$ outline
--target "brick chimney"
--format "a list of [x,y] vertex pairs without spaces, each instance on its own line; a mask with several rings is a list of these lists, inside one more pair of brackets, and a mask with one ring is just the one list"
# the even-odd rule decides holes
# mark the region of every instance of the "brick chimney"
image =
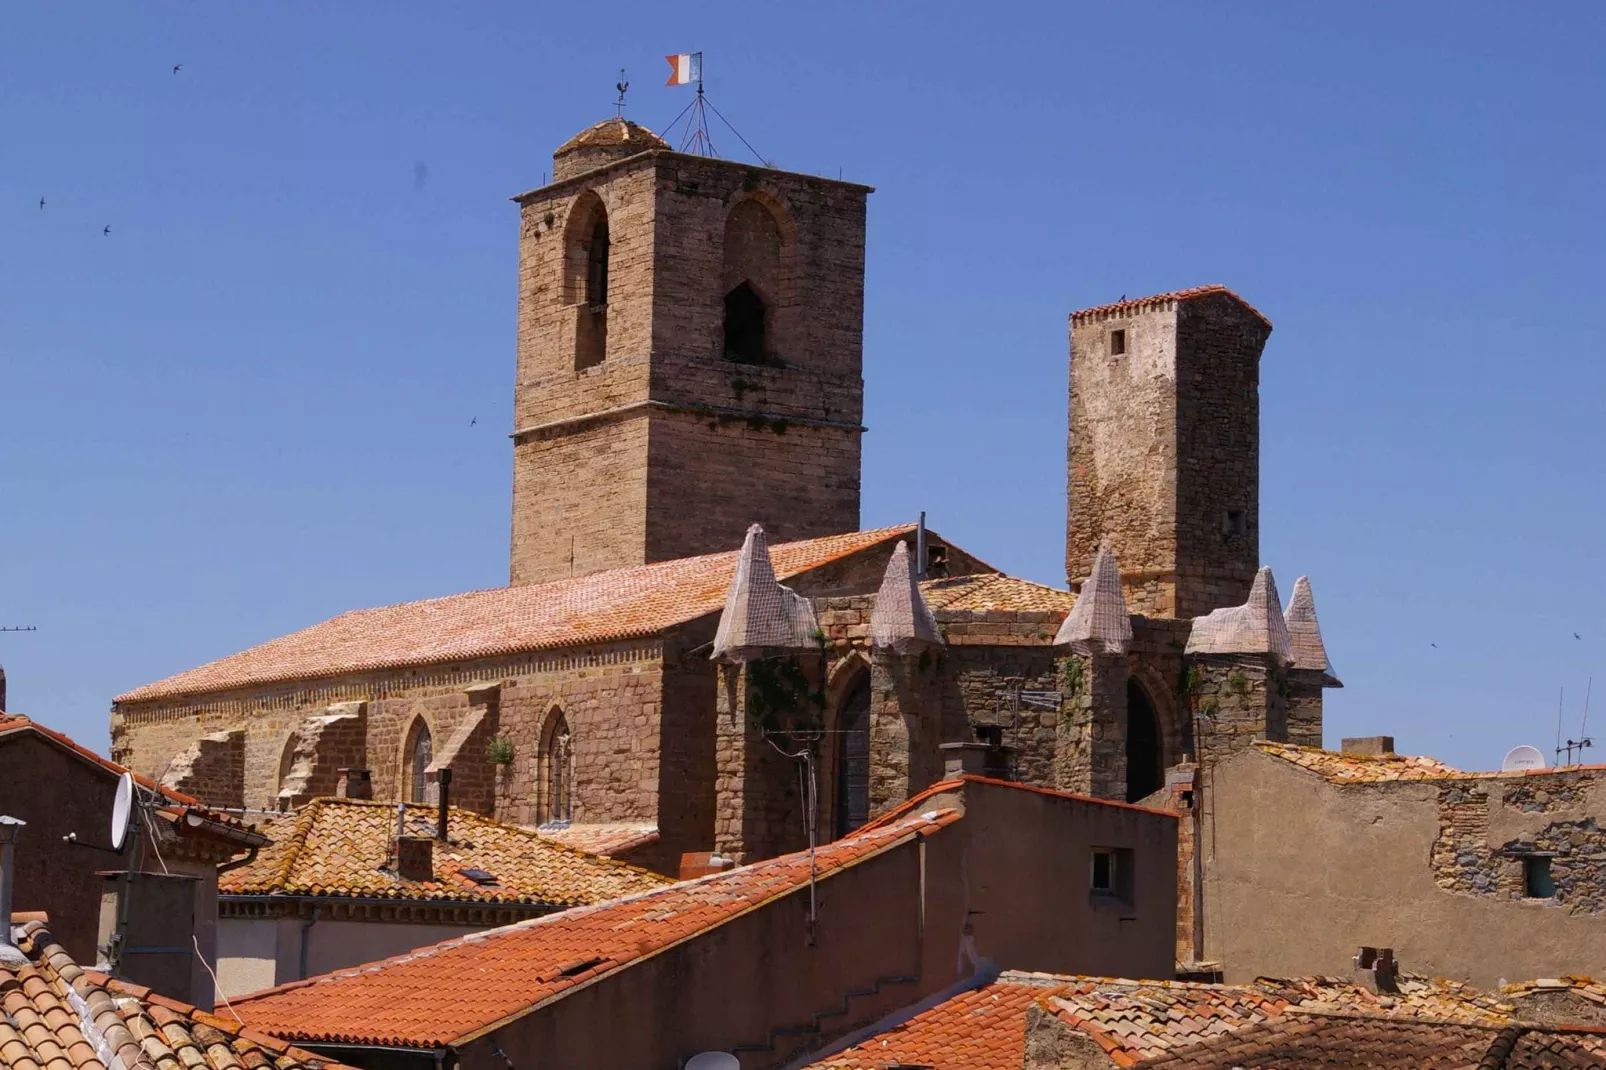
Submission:
[[1379,994],[1389,994],[1398,992],[1397,978],[1398,970],[1392,948],[1376,948],[1361,945],[1353,961],[1355,980],[1372,992]]
[[27,963],[27,956],[13,943],[11,935],[11,922],[14,881],[14,841],[19,831],[27,823],[20,819],[6,815],[0,815],[0,963],[19,965]]
[[373,796],[371,773],[367,768],[355,767],[343,767],[339,769],[340,778],[337,788],[337,797],[361,800],[371,800]]
[[1390,736],[1372,736],[1370,737],[1361,737],[1343,738],[1341,745],[1341,753],[1364,756],[1380,756],[1391,755],[1395,753],[1394,737]]
[[414,881],[430,881],[434,879],[432,858],[434,838],[421,836],[401,836],[396,840],[397,859],[396,872],[400,879]]

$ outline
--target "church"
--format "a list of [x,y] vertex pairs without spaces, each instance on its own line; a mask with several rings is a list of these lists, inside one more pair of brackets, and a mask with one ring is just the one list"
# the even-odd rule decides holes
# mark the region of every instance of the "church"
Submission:
[[1225,286],[1201,286],[1070,313],[1065,590],[1010,577],[916,518],[898,527],[859,529],[866,185],[677,152],[643,126],[611,117],[557,148],[551,184],[521,195],[509,586],[353,612],[117,696],[111,714],[114,759],[215,806],[275,812],[367,780],[375,799],[451,802],[670,874],[754,861],[843,835],[947,776],[961,772],[1186,811],[1198,771],[1263,739],[1319,746],[1329,669],[1308,582],[1296,583],[1286,609],[1258,554],[1259,362],[1272,324]]

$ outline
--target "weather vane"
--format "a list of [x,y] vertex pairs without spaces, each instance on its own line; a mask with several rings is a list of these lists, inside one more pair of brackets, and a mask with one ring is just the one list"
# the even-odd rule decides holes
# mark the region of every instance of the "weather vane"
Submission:
[[622,113],[625,106],[625,97],[630,85],[626,79],[626,72],[624,68],[621,68],[619,74],[619,80],[616,84],[618,95],[616,102],[616,112],[618,116],[622,118]]

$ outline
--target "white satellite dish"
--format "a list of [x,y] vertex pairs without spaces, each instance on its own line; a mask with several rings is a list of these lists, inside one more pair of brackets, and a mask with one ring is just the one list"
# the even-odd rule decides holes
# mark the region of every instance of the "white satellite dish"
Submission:
[[740,1070],[740,1062],[738,1058],[730,1053],[718,1051],[709,1051],[695,1055],[686,1062],[684,1070]]
[[1504,758],[1501,767],[1501,772],[1510,772],[1535,769],[1545,769],[1546,765],[1543,755],[1538,749],[1528,745],[1520,745],[1511,749]]
[[111,821],[111,844],[114,850],[121,851],[124,845],[133,814],[133,809],[136,802],[134,795],[134,783],[130,773],[125,771],[120,777],[116,791]]

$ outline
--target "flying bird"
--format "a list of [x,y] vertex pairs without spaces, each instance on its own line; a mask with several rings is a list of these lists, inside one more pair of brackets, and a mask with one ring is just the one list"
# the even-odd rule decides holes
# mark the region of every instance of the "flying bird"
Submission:
[[39,201],[39,207],[42,211],[45,207],[46,203],[46,199],[42,196]]
[[1573,632],[1575,640],[1581,640],[1581,636],[1578,632]]
[[1437,644],[1435,643],[1430,643],[1430,646],[1434,648],[1435,649],[1437,649]]
[[476,425],[477,421],[477,417],[471,418],[471,427]]
[[103,236],[109,236],[110,232],[110,226],[106,225],[103,229]]
[[181,71],[182,64],[175,64],[172,69],[172,73],[175,75]]

